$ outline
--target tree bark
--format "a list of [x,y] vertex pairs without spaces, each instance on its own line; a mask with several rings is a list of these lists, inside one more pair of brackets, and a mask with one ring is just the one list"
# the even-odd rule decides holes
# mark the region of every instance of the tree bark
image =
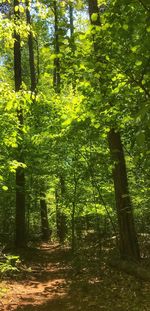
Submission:
[[[36,74],[35,65],[34,48],[33,39],[33,35],[31,29],[30,29],[28,37],[28,41],[29,55],[30,74],[31,86],[31,92],[35,92],[37,83]],[[31,28],[31,17],[29,7],[29,2],[30,1],[26,0],[26,14],[27,26],[28,24]]]
[[54,14],[54,45],[55,53],[54,66],[53,81],[53,85],[56,92],[56,93],[60,93],[60,60],[59,55],[60,51],[59,42],[59,35],[58,18],[58,13],[57,0],[56,0],[53,2]]
[[65,184],[65,180],[63,175],[61,175],[59,176],[60,186],[60,190],[59,192],[57,188],[55,192],[56,208],[56,216],[57,234],[58,238],[60,242],[60,243],[64,243],[65,237],[66,237],[67,229],[66,216],[63,210],[63,206],[64,198],[66,190]]
[[77,193],[78,177],[77,179],[76,175],[74,171],[74,191],[72,205],[71,220],[72,237],[72,252],[76,251],[75,250],[75,245],[76,243],[75,238],[76,240],[75,233],[75,217],[76,209],[77,197]]
[[75,201],[72,202],[72,206],[71,221],[71,237],[72,239],[71,244],[72,252],[76,251],[75,250],[75,217],[76,203]]
[[[134,260],[139,260],[140,256],[137,238],[134,224],[134,220],[132,208],[131,200],[128,187],[128,183],[127,172],[124,153],[122,144],[120,134],[119,132],[112,128],[109,132],[108,136],[108,140],[110,152],[114,163],[113,174],[113,178],[115,190],[115,195],[116,207],[118,219],[120,240],[120,254],[122,258]],[[97,0],[89,0],[89,13],[92,26],[101,26],[101,24]],[[95,52],[98,58],[98,54],[97,45],[98,44],[94,43],[94,48]],[[91,17],[93,14],[97,14],[97,19]]]
[[74,23],[73,10],[74,12],[73,8],[73,4],[71,1],[69,4],[69,13],[70,27],[70,38],[72,39],[73,43],[74,46],[74,37],[73,39],[74,31]]
[[115,131],[115,129],[111,129],[108,135],[108,139],[109,145],[110,150],[113,161],[113,177],[115,192],[116,206],[118,218],[120,237],[120,249],[121,257],[130,259],[134,258],[135,259],[139,259],[139,251],[136,233],[135,230],[131,199],[129,193],[128,182],[126,166],[124,152],[121,140],[120,133]]
[[46,202],[45,195],[44,193],[41,193],[40,203],[41,215],[41,224],[42,240],[44,241],[48,241],[50,239],[52,231],[50,230],[49,225],[48,219],[47,206]]
[[[31,92],[36,92],[37,80],[36,75],[35,62],[34,51],[33,36],[31,28],[29,34],[28,39],[29,57],[30,74],[31,88]],[[49,227],[48,217],[47,210],[47,206],[44,192],[42,192],[41,195],[40,203],[41,213],[41,225],[42,239],[45,241],[49,240],[50,237],[52,232]],[[30,1],[26,0],[26,15],[27,25],[32,26],[31,19],[31,17],[29,7],[29,2]]]
[[[53,81],[53,86],[56,93],[59,94],[61,89],[61,80],[60,67],[61,69],[60,62],[59,54],[60,52],[59,33],[59,29],[58,12],[58,5],[57,0],[53,1],[54,15],[54,48],[56,56],[54,60],[54,64]],[[57,235],[60,242],[60,243],[64,243],[67,228],[66,223],[66,216],[63,211],[62,208],[62,204],[65,191],[65,181],[63,175],[59,175],[60,187],[61,195],[59,198],[59,193],[57,188],[55,192],[56,208],[56,217]],[[59,201],[61,201],[61,205],[60,207]]]
[[[24,247],[26,242],[25,214],[25,175],[24,170],[22,167],[18,167],[16,171],[16,227],[15,246],[18,247]],[[19,92],[21,88],[22,80],[21,56],[20,34],[19,36],[19,34],[15,29],[14,34],[14,72],[15,88],[15,92]],[[17,161],[22,163],[24,162],[23,151],[23,136],[22,132],[23,122],[23,111],[22,106],[17,112],[18,119],[19,123],[19,135],[20,135],[22,139],[18,144],[17,157]],[[14,20],[16,24],[20,19],[20,17],[19,10],[15,11],[15,7],[19,6],[19,2],[18,0],[14,0]]]

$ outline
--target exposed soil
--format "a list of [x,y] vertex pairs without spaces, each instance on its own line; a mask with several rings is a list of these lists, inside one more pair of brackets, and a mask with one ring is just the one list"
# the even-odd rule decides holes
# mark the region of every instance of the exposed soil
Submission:
[[107,265],[103,257],[96,251],[89,248],[83,250],[73,258],[69,249],[60,247],[59,245],[44,244],[34,249],[29,249],[21,255],[24,266],[24,272],[17,276],[16,279],[4,281],[0,284],[0,310],[46,311],[95,311],[150,311],[150,283],[138,280],[134,277],[122,272],[116,270]]

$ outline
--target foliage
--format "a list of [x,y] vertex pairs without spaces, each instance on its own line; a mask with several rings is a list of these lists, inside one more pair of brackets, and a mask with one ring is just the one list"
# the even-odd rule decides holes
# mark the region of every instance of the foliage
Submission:
[[[87,6],[86,1],[56,1],[58,18],[56,31],[54,8],[54,1],[29,1],[28,6],[31,16],[31,25],[27,24],[25,2],[20,0],[14,11],[20,14],[21,19],[15,24],[12,1],[4,1],[6,6],[0,6],[0,74],[1,78],[0,95],[0,131],[1,135],[0,146],[0,214],[1,234],[10,233],[10,241],[14,241],[15,225],[15,175],[18,168],[22,168],[26,176],[26,223],[27,239],[41,233],[41,221],[40,206],[41,192],[45,193],[48,210],[48,218],[55,237],[57,232],[56,207],[66,216],[68,239],[70,239],[72,227],[72,222],[75,221],[75,236],[79,241],[80,237],[79,229],[81,220],[81,231],[87,224],[86,217],[93,217],[93,229],[99,231],[101,235],[110,235],[118,230],[112,174],[113,166],[107,141],[109,129],[113,127],[120,131],[124,148],[128,172],[128,177],[134,210],[135,219],[138,231],[147,231],[150,217],[149,208],[149,151],[150,147],[149,112],[149,86],[150,82],[149,67],[149,41],[150,37],[149,6],[145,1],[132,1],[125,0],[99,1],[101,25],[97,26],[90,25],[87,13]],[[19,92],[14,92],[13,56],[14,36],[14,29],[21,37],[22,71],[23,82]],[[37,83],[35,92],[31,92],[30,79],[30,68],[28,44],[29,36],[32,36]],[[60,92],[56,92],[54,85],[54,72],[57,62],[59,62]],[[20,130],[18,118],[18,112],[23,111],[23,125]],[[12,268],[8,258],[5,264],[0,265],[2,269]],[[17,160],[18,148],[21,142],[20,154],[23,155],[24,161]],[[73,29],[71,29],[70,8],[73,8]],[[56,50],[56,34],[58,39],[59,49],[59,54]],[[0,240],[10,242],[7,234]],[[91,17],[94,22],[97,18],[97,13]],[[97,48],[95,54],[94,44]],[[73,221],[73,208],[75,209]]]
[[19,256],[9,255],[4,255],[3,257],[3,261],[0,261],[0,276],[3,277],[7,275],[12,275],[14,272],[18,272],[19,271],[17,266],[20,262]]

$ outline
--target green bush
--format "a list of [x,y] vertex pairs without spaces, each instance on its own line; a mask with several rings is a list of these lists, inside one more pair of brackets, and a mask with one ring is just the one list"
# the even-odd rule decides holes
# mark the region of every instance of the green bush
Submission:
[[1,257],[0,264],[0,276],[2,276],[10,274],[14,272],[18,272],[19,271],[18,266],[20,262],[19,256],[9,255],[4,255],[2,259]]

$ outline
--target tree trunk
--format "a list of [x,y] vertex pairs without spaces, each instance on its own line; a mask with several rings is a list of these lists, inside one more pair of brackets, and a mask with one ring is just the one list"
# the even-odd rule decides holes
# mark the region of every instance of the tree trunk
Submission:
[[53,85],[56,92],[56,93],[60,93],[60,60],[59,55],[60,51],[59,42],[59,35],[58,18],[58,12],[57,1],[55,1],[53,2],[54,12],[54,20],[55,18],[54,25],[54,47],[56,56],[54,60],[54,66],[53,81]]
[[75,243],[76,245],[75,237],[76,239],[75,234],[75,217],[76,207],[77,197],[77,193],[78,177],[77,179],[76,175],[74,171],[74,191],[72,205],[71,221],[72,237],[72,250],[74,253],[75,249]]
[[[72,40],[74,41],[74,37],[73,39],[74,31],[74,25],[73,10],[73,4],[71,1],[69,4],[69,13],[70,27],[70,36]],[[74,43],[73,41],[73,45],[74,45]]]
[[115,131],[114,129],[111,129],[108,135],[109,146],[111,154],[113,161],[113,178],[115,190],[116,207],[118,216],[119,227],[120,237],[120,253],[123,258],[131,258],[139,259],[139,251],[137,239],[134,225],[134,221],[132,207],[131,200],[128,187],[128,183],[126,167],[125,158],[122,144],[121,140],[120,133]]
[[[61,84],[60,65],[60,60],[59,56],[60,50],[59,35],[59,31],[58,12],[58,7],[57,0],[53,2],[54,14],[54,47],[55,53],[57,57],[54,59],[54,63],[53,82],[53,86],[55,90],[55,91],[58,95],[60,92]],[[59,194],[57,188],[55,192],[56,208],[56,217],[57,235],[60,242],[60,243],[64,243],[65,238],[67,229],[66,222],[66,216],[63,211],[62,208],[63,197],[65,192],[65,183],[64,178],[61,174],[59,177],[60,182],[60,186],[61,194],[59,198]],[[59,203],[59,202],[61,201],[61,207]]]
[[[37,81],[36,80],[35,60],[34,53],[33,36],[31,29],[29,32],[28,39],[29,56],[30,73],[31,87],[31,92],[35,92],[36,88]],[[31,28],[31,19],[29,7],[29,2],[30,1],[26,0],[26,12],[27,26],[28,24]]]
[[57,234],[58,238],[60,242],[60,243],[64,243],[64,242],[66,235],[67,231],[66,216],[62,209],[63,205],[65,190],[65,181],[63,175],[59,176],[60,182],[60,188],[61,192],[60,193],[60,197],[57,188],[55,192],[56,208],[56,216]]
[[[25,238],[26,233],[25,226],[25,177],[24,170],[22,167],[18,167],[16,171],[16,230],[15,243],[16,247],[24,247],[25,245]],[[14,34],[14,70],[15,88],[15,92],[18,92],[20,90],[22,82],[21,60],[21,53],[20,36],[19,34],[15,29]],[[24,161],[22,148],[23,143],[23,136],[22,132],[23,122],[23,112],[22,107],[18,110],[17,114],[19,123],[19,134],[22,138],[18,143],[17,157],[17,161],[23,163]],[[20,17],[19,11],[16,12],[15,7],[19,6],[19,2],[18,0],[14,0],[14,15],[15,25],[19,21]]]
[[76,81],[77,77],[76,72],[74,65],[75,57],[75,53],[76,47],[75,43],[74,30],[74,9],[73,4],[71,1],[69,4],[69,22],[70,38],[70,42],[71,56],[68,66],[70,66],[70,67],[73,72],[71,76],[70,78],[69,76],[70,82],[70,84],[71,82],[74,90],[75,92],[76,86]]
[[[33,38],[32,31],[30,31],[29,34],[28,39],[29,57],[30,74],[31,88],[31,92],[36,92],[37,81],[36,74],[35,64],[34,49]],[[41,217],[41,223],[42,239],[45,241],[49,240],[50,237],[52,232],[49,227],[48,217],[47,210],[47,206],[44,193],[41,194],[42,198],[40,199]],[[29,2],[30,1],[26,0],[26,15],[27,23],[31,28],[32,22],[31,24],[31,19],[29,7]]]
[[44,193],[41,193],[40,203],[41,215],[41,224],[42,240],[44,241],[48,241],[50,239],[52,231],[50,230],[49,225],[48,219],[47,206],[46,202],[45,195]]
[[72,206],[71,221],[71,232],[72,236],[71,234],[72,239],[71,244],[72,252],[76,251],[75,250],[75,212],[76,206],[75,201],[73,201]]
[[[101,26],[100,16],[98,7],[98,3],[97,0],[88,0],[89,13],[91,24],[95,26],[98,25],[96,26]],[[97,14],[97,18],[96,19],[94,15],[94,18],[92,18],[93,16],[91,15],[96,14]]]
[[[115,194],[116,206],[117,213],[119,226],[120,244],[120,254],[122,258],[130,259],[135,260],[139,260],[140,257],[138,243],[134,224],[134,220],[131,201],[129,192],[128,187],[128,183],[126,166],[123,148],[120,136],[120,133],[115,131],[115,129],[110,129],[108,137],[110,152],[114,162],[113,174],[113,178],[115,190]],[[97,0],[89,0],[89,12],[90,16],[91,24],[95,26],[101,26]],[[95,41],[94,45],[95,53],[98,54],[97,45]],[[97,19],[91,17],[93,14],[97,14]]]

